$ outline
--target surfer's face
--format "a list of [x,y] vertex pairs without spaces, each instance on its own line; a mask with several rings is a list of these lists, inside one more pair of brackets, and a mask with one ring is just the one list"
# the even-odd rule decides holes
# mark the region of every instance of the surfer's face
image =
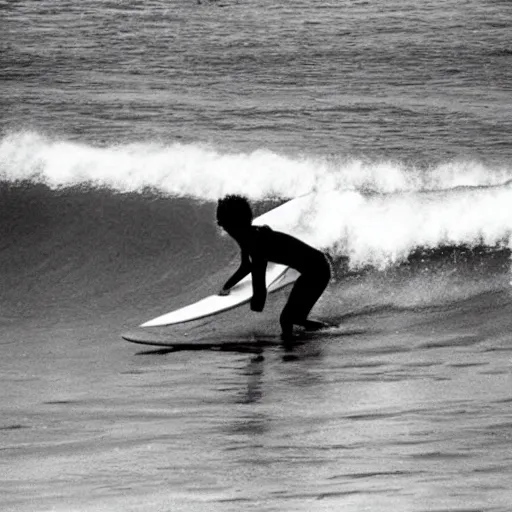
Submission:
[[228,223],[223,223],[217,222],[218,226],[225,232],[233,238],[238,239],[243,235],[250,226],[250,224],[246,226],[245,224],[232,223],[226,224]]
[[225,228],[218,222],[217,223],[217,227],[218,225],[220,235],[224,237],[228,236],[229,234]]

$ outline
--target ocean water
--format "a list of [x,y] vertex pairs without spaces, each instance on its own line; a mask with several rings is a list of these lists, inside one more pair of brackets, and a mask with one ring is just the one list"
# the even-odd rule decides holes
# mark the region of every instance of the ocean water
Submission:
[[[512,510],[512,239],[512,4],[505,0],[346,1],[136,0],[0,0],[0,510],[20,512],[169,511],[309,511],[445,512],[508,511]],[[149,319],[218,290],[237,263],[237,248],[214,224],[216,199],[227,193],[245,193],[258,214],[297,196],[311,194],[307,209],[276,227],[289,231],[306,226],[315,244],[330,254],[334,278],[313,312],[340,325],[293,348],[278,344],[228,351],[158,351],[127,343],[120,334]],[[261,327],[273,336],[285,294],[280,295],[259,315],[243,307],[218,322],[243,337]]]

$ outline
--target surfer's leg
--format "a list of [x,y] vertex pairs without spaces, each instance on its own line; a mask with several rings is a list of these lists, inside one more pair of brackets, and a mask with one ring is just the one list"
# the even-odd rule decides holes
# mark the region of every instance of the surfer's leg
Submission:
[[289,339],[293,333],[293,326],[296,322],[297,304],[300,304],[300,297],[302,292],[304,277],[301,275],[294,284],[289,296],[286,304],[280,316],[280,323],[282,331],[282,339]]
[[302,320],[299,324],[307,330],[317,330],[326,326],[321,322],[312,320],[308,320],[308,316],[316,303],[325,290],[331,278],[330,265],[326,262],[315,269],[316,271],[314,275],[310,276],[306,285],[306,292],[302,297],[302,301],[300,311],[300,317]]
[[308,323],[307,316],[320,294],[316,293],[313,295],[310,294],[312,290],[312,281],[305,276],[300,276],[294,285],[290,294],[287,302],[280,316],[280,321],[283,339],[290,339],[293,335],[293,325],[303,326],[308,329]]
[[314,268],[314,272],[302,274],[297,280],[291,292],[287,302],[281,314],[280,321],[284,336],[291,334],[294,325],[298,325],[302,326],[308,330],[315,330],[324,327],[323,322],[308,320],[308,316],[311,310],[326,288],[330,280],[331,274],[329,263],[324,257]]

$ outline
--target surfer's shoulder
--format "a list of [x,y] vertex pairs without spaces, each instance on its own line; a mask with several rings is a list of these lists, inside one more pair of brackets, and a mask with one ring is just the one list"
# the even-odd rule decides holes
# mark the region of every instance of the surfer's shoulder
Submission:
[[256,226],[253,226],[254,231],[256,235],[260,236],[263,235],[267,235],[273,232],[272,228],[269,227],[271,226],[265,225],[260,225]]
[[271,237],[274,232],[268,225],[252,225],[251,228],[250,236],[247,241],[248,243],[248,248],[251,253],[259,252],[265,248],[269,243],[269,234]]

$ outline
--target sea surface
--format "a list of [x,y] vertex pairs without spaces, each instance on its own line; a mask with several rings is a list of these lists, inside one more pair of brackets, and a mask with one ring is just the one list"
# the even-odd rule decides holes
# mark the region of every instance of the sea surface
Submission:
[[[385,2],[335,0],[0,0],[0,510],[7,512],[172,512],[179,511],[510,512],[512,505],[512,5],[509,0],[389,0]],[[292,347],[277,343],[222,350],[155,350],[123,341],[121,334],[154,317],[217,291],[237,265],[237,247],[215,224],[216,200],[229,192],[247,195],[258,215],[294,197],[308,196],[308,207],[296,219],[283,219],[278,229],[291,232],[306,226],[316,245],[330,254],[334,278],[312,313],[339,325]],[[259,315],[243,307],[204,325],[214,332],[220,322],[246,340],[260,328],[277,340],[279,314],[286,290]]]

